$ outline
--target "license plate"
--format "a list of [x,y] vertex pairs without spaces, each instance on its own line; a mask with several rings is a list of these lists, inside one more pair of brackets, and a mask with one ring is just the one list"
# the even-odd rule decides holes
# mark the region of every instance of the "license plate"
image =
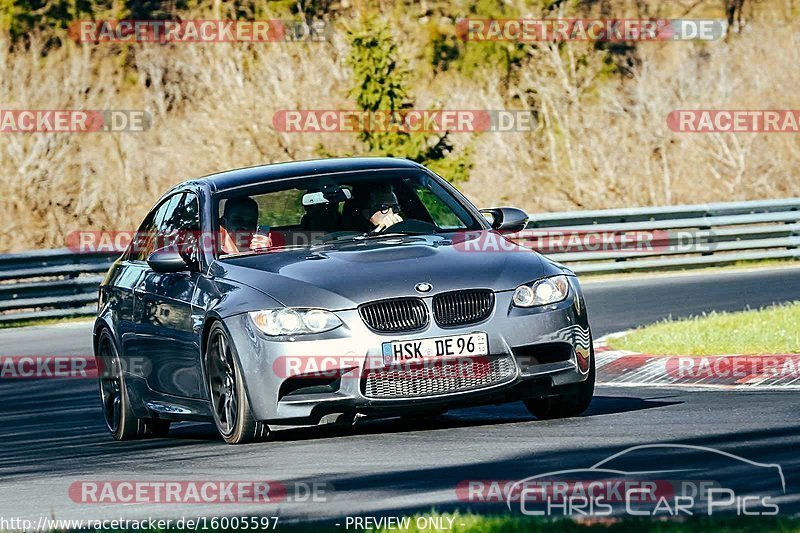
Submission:
[[486,333],[472,333],[460,335],[403,341],[386,342],[382,344],[382,352],[384,365],[453,357],[484,356],[489,354],[488,345],[488,337]]

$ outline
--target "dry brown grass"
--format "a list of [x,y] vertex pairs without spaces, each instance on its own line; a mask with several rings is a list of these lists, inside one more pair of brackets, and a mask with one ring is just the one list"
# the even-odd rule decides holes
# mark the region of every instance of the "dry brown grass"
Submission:
[[[784,24],[785,14],[770,12],[730,40],[711,43],[652,43],[639,45],[639,62],[628,78],[606,73],[593,62],[581,67],[580,57],[589,50],[585,43],[570,43],[560,52],[550,47],[535,52],[509,87],[490,69],[477,81],[454,72],[417,76],[414,88],[417,107],[502,109],[520,106],[520,97],[536,106],[543,120],[537,131],[454,136],[457,146],[472,146],[475,166],[469,181],[460,186],[478,205],[511,204],[530,210],[556,210],[800,196],[800,182],[794,174],[800,160],[800,138],[795,134],[692,135],[671,133],[665,125],[668,112],[680,108],[799,109],[800,49],[796,31]],[[360,148],[351,134],[292,134],[275,132],[271,116],[279,109],[352,108],[344,38],[338,32],[332,43],[249,45],[140,45],[135,66],[122,68],[121,55],[109,48],[68,44],[42,58],[39,49],[9,53],[6,37],[0,35],[0,101],[5,109],[145,109],[153,116],[153,128],[145,133],[37,134],[0,134],[0,208],[4,222],[0,251],[63,246],[66,234],[79,229],[133,229],[161,193],[180,180],[224,169],[318,156],[322,153],[359,154]],[[415,73],[425,70],[415,53],[422,29],[403,42]]]
[[[521,203],[525,208],[551,210],[656,205],[800,196],[800,182],[795,171],[800,160],[800,136],[789,133],[755,134],[675,134],[666,127],[666,116],[674,109],[799,109],[800,94],[790,88],[800,85],[800,72],[787,66],[800,62],[800,48],[793,44],[795,33],[787,27],[750,28],[748,32],[729,41],[706,44],[676,43],[667,45],[649,44],[640,46],[641,62],[630,79],[613,78],[597,82],[598,72],[574,66],[572,51],[579,53],[580,44],[571,45],[561,54],[546,50],[533,59],[538,68],[525,70],[513,91],[537,90],[543,122],[539,130],[530,134],[493,134],[477,142],[476,171],[463,189],[486,205],[506,202]],[[485,92],[482,101],[501,102],[497,89]],[[456,94],[472,96],[464,90]]]

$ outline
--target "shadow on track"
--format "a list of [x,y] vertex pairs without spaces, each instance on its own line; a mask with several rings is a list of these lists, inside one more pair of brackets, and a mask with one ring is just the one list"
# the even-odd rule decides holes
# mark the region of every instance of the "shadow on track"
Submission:
[[[117,472],[140,469],[142,464],[155,466],[163,462],[176,466],[194,461],[199,457],[234,456],[252,451],[253,446],[231,447],[223,444],[213,425],[196,423],[178,424],[171,430],[169,438],[124,442],[113,442],[107,431],[101,414],[96,383],[92,380],[32,380],[0,382],[0,402],[4,407],[0,417],[0,473],[6,479],[34,476],[97,472],[112,469]],[[417,432],[438,432],[461,428],[494,427],[518,424],[551,424],[555,421],[538,422],[527,411],[520,401],[512,404],[456,410],[436,418],[370,420],[356,426],[322,426],[274,431],[272,440],[283,444],[299,441],[321,441],[321,445],[332,439],[354,439],[371,435]],[[589,417],[670,406],[681,402],[600,395],[596,397],[585,417]]]
[[[370,511],[369,516],[391,516],[430,512],[432,508],[444,513],[468,510],[481,514],[504,514],[510,512],[504,503],[461,500],[456,488],[469,481],[476,480],[483,482],[513,482],[530,476],[565,470],[584,470],[596,463],[624,450],[630,446],[597,446],[588,448],[553,448],[534,453],[520,453],[511,459],[487,462],[470,462],[466,447],[464,462],[452,466],[412,468],[402,471],[357,474],[325,478],[335,489],[336,498],[350,498],[357,503],[359,494],[367,487],[380,487],[381,493],[396,496],[421,492],[431,497],[428,505],[388,506],[378,511]],[[768,433],[760,431],[735,431],[676,441],[674,443],[707,447],[732,453],[754,461],[764,460],[781,465],[786,484],[786,493],[782,496],[774,469],[768,469],[724,458],[719,460],[702,451],[670,454],[665,455],[661,452],[646,452],[629,463],[632,471],[654,471],[665,465],[677,466],[716,484],[750,493],[782,498],[779,515],[785,516],[797,514],[800,510],[796,481],[800,475],[800,458],[796,453],[800,435],[800,427],[775,428]],[[683,473],[655,474],[655,479],[681,480]],[[668,439],[658,444],[669,444]]]
[[[168,439],[114,443],[103,424],[95,381],[45,380],[24,382],[0,382],[0,486],[35,480],[65,478],[56,483],[66,484],[72,478],[146,478],[154,476],[221,478],[253,472],[285,483],[312,478],[334,485],[334,502],[312,509],[300,505],[286,509],[286,517],[346,512],[370,503],[372,513],[427,511],[433,505],[442,511],[469,508],[477,512],[504,512],[497,505],[459,501],[454,489],[463,480],[517,480],[535,474],[571,468],[585,468],[631,445],[670,441],[718,448],[757,461],[776,463],[783,467],[789,494],[793,494],[800,471],[800,427],[790,422],[795,420],[793,396],[779,393],[755,394],[636,391],[601,388],[586,415],[575,419],[536,421],[521,403],[457,410],[437,418],[415,420],[393,419],[372,421],[352,428],[329,426],[275,432],[276,441],[239,447],[224,444],[211,424],[177,425]],[[740,469],[723,466],[709,474],[715,480],[737,479],[756,491],[765,481]],[[685,460],[681,466],[708,468],[706,462]],[[781,509],[800,511],[797,497]],[[658,464],[662,457],[651,457],[645,462]]]

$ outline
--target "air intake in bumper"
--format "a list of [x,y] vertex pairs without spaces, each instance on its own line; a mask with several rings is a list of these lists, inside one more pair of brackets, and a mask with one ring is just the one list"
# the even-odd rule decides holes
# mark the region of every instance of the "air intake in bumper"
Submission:
[[411,367],[403,365],[368,371],[362,382],[362,391],[366,398],[386,399],[412,398],[441,395],[480,389],[510,381],[516,376],[516,366],[512,358],[504,355],[454,359],[452,364],[438,362],[432,365],[422,365]]

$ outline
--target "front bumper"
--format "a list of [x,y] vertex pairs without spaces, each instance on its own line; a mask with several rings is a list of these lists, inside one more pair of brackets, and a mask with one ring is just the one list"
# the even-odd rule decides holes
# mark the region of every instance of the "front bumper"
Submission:
[[[357,310],[336,311],[344,325],[327,333],[277,340],[266,336],[256,329],[245,313],[224,320],[236,346],[253,415],[260,421],[288,424],[314,424],[351,418],[359,415],[392,416],[418,411],[446,410],[474,405],[498,403],[552,394],[553,388],[583,381],[588,377],[591,340],[584,302],[577,282],[571,278],[572,289],[567,300],[549,306],[527,309],[514,308],[511,303],[512,291],[495,292],[495,307],[490,317],[479,323],[457,328],[440,328],[433,320],[425,329],[409,333],[380,334],[372,331],[364,324]],[[503,379],[467,390],[452,392],[439,390],[431,395],[408,397],[371,397],[365,394],[364,376],[381,360],[383,342],[449,336],[484,331],[488,337],[490,358],[509,358],[513,366]],[[303,378],[302,374],[322,369],[325,380],[314,374],[316,381]],[[312,387],[297,387],[300,382],[308,382]],[[431,301],[429,297],[423,299],[430,309]]]

